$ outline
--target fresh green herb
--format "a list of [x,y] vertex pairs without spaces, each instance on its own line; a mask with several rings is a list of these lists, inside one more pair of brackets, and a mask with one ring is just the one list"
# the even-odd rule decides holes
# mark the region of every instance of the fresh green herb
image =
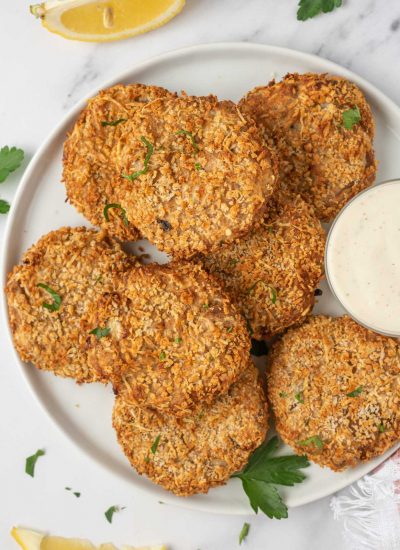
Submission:
[[191,141],[194,151],[197,153],[199,150],[198,144],[197,144],[193,135],[191,132],[182,129],[177,132],[176,131],[176,135],[184,135],[188,137]]
[[268,233],[273,234],[274,232],[273,228],[272,227],[268,227]]
[[176,338],[175,339],[175,343],[179,344],[182,343],[182,338],[178,337]]
[[208,309],[209,308],[209,304],[207,303],[205,303],[201,306],[205,309]]
[[295,398],[298,402],[302,404],[304,403],[304,399],[303,394],[302,392],[299,392],[295,394]]
[[243,544],[242,543],[246,538],[249,532],[250,528],[250,524],[246,523],[244,523],[244,524],[239,535],[239,545]]
[[159,358],[162,362],[163,361],[165,360],[167,356],[165,352],[164,351],[160,353]]
[[127,121],[127,119],[125,118],[121,118],[113,121],[101,121],[101,125],[104,127],[106,126],[110,126],[114,127],[123,122]]
[[102,284],[103,282],[101,273],[95,280],[95,284],[99,283]]
[[235,266],[240,262],[238,261],[240,260],[236,259],[233,258],[229,260],[229,266]]
[[145,463],[149,463],[150,461],[150,459],[148,455],[144,458]]
[[112,521],[114,513],[119,512],[119,511],[125,509],[118,506],[114,505],[115,506],[111,506],[105,513],[105,516],[108,522],[111,523],[112,523]]
[[251,347],[250,354],[257,357],[264,356],[268,354],[268,347],[265,341],[261,340],[251,339]]
[[24,154],[23,150],[13,147],[4,146],[4,147],[0,149],[0,183],[4,182],[9,175],[9,174],[19,168],[24,158]]
[[299,7],[297,13],[297,20],[304,21],[310,18],[312,18],[321,13],[327,13],[333,11],[334,9],[342,6],[342,0],[299,0]]
[[35,467],[37,461],[39,457],[45,455],[45,451],[41,449],[38,449],[35,454],[30,456],[26,459],[25,470],[26,474],[31,475],[29,476],[34,477]]
[[109,222],[110,221],[108,213],[109,210],[114,208],[116,209],[120,209],[122,214],[122,219],[125,226],[129,225],[128,217],[127,219],[126,211],[121,205],[116,203],[111,203],[113,204],[106,204],[106,205],[103,210],[103,215],[107,222]]
[[287,398],[288,396],[289,395],[285,392],[283,391],[279,393],[279,397],[283,398]]
[[354,390],[346,394],[347,397],[355,397],[359,396],[362,392],[363,391],[363,387],[361,385]]
[[380,433],[384,433],[386,430],[385,425],[384,427],[384,423],[383,425],[382,423],[378,425],[378,429]]
[[155,439],[151,447],[151,450],[152,454],[155,454],[157,450],[161,437],[160,433]]
[[[78,498],[82,495],[81,494],[80,492],[72,492],[73,495]],[[65,487],[65,490],[70,491],[71,491],[73,490],[69,487]]]
[[200,163],[195,163],[195,169],[199,171],[203,169]]
[[233,331],[233,327],[231,326],[226,329],[227,333],[231,333]]
[[247,329],[249,333],[250,337],[251,336],[255,333],[254,332],[251,325],[249,320],[246,318],[245,317]]
[[43,289],[51,295],[53,299],[53,303],[42,302],[42,306],[52,312],[57,311],[59,310],[62,302],[62,297],[58,294],[52,289],[47,285],[43,283],[40,283],[36,285]]
[[267,287],[269,291],[269,295],[272,303],[275,304],[277,299],[277,292],[276,288],[271,285],[266,283],[262,280],[258,280],[247,290],[247,294],[251,294],[254,290],[258,284],[262,283],[263,284]]
[[133,181],[138,178],[138,177],[147,173],[148,171],[148,167],[150,159],[154,151],[154,148],[152,144],[143,136],[141,136],[141,142],[146,146],[147,150],[147,151],[144,162],[144,166],[142,170],[134,172],[133,174],[122,174],[122,177],[131,181]]
[[0,214],[7,214],[10,209],[10,204],[6,201],[2,199],[0,199]]
[[108,336],[110,333],[111,329],[107,327],[103,328],[99,327],[96,327],[96,328],[90,331],[89,334],[92,334],[96,336],[97,340],[99,340],[104,337]]
[[280,519],[288,517],[288,510],[277,490],[276,485],[292,486],[296,483],[301,483],[305,478],[305,474],[299,470],[309,466],[309,462],[305,456],[290,455],[276,457],[272,456],[277,450],[279,445],[278,438],[275,436],[268,441],[263,443],[252,455],[247,465],[241,472],[237,473],[232,476],[241,479],[243,488],[249,499],[251,507],[257,514],[259,509],[265,513],[268,517]]
[[361,114],[359,109],[357,105],[352,109],[350,109],[342,113],[343,126],[347,129],[350,130],[352,129],[354,125],[358,124],[361,120]]
[[297,443],[302,446],[307,446],[311,444],[314,444],[318,449],[322,449],[324,445],[324,444],[322,440],[319,436],[320,435],[315,435],[303,440],[297,442]]

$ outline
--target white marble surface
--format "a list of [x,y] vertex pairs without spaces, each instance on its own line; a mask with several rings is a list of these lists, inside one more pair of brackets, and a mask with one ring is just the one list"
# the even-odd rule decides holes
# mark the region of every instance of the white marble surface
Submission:
[[[219,41],[249,41],[284,46],[320,55],[352,69],[376,85],[390,97],[400,103],[398,72],[400,29],[400,5],[398,0],[344,0],[345,6],[335,12],[304,23],[297,22],[295,16],[297,0],[188,0],[184,12],[165,27],[147,35],[115,43],[97,45],[66,41],[45,31],[29,14],[28,3],[22,0],[1,0],[0,31],[0,145],[17,145],[26,151],[26,163],[55,124],[75,102],[108,79],[146,58],[168,50],[194,44]],[[0,403],[0,545],[3,550],[16,548],[7,532],[14,523],[67,535],[87,536],[95,541],[107,540],[136,544],[164,541],[174,550],[229,550],[238,547],[238,536],[244,520],[252,525],[245,547],[252,550],[276,549],[283,550],[345,550],[338,524],[333,521],[328,498],[291,511],[289,520],[271,521],[264,516],[234,517],[209,515],[163,505],[139,493],[94,465],[68,442],[49,421],[34,400],[16,368],[2,327],[0,333],[0,385],[2,392]],[[40,462],[34,480],[24,474],[24,459],[42,445],[48,453]],[[0,186],[0,197],[12,201],[21,171]],[[112,504],[126,505],[127,509],[115,516],[112,526],[106,522],[103,513]],[[83,494],[79,500],[63,489],[69,485]],[[4,231],[7,216],[0,216],[0,238]]]

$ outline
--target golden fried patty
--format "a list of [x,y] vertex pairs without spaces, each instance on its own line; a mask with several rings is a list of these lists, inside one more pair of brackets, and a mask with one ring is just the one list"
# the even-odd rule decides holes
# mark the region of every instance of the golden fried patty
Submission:
[[400,436],[400,348],[396,340],[377,334],[359,325],[348,317],[336,318],[317,316],[309,318],[300,328],[291,329],[274,345],[270,359],[270,372],[268,378],[268,394],[276,419],[276,427],[283,440],[299,454],[306,454],[312,461],[335,470],[341,470],[384,453]]
[[268,213],[263,222],[242,239],[212,255],[202,256],[198,259],[205,269],[220,280],[247,320],[250,332],[257,339],[270,337],[306,317],[314,305],[314,292],[323,274],[323,267],[325,240],[325,233],[310,207],[298,196],[285,196],[280,193],[270,201]]
[[22,360],[31,362],[40,369],[51,371],[60,376],[75,378],[79,382],[108,381],[105,371],[100,376],[88,367],[84,353],[78,344],[80,333],[80,317],[102,292],[111,291],[113,287],[113,279],[124,270],[129,269],[131,263],[118,245],[101,233],[81,227],[77,228],[69,228],[65,227],[45,235],[24,254],[21,264],[15,267],[8,277],[6,292],[10,323],[15,346]]
[[123,127],[136,111],[142,109],[144,105],[161,97],[173,97],[173,94],[162,88],[140,84],[118,85],[101,91],[91,99],[81,113],[64,145],[64,165],[63,178],[69,200],[90,222],[97,226],[107,229],[108,233],[123,240],[136,240],[140,235],[119,206],[110,207],[104,212],[105,206],[118,204],[114,196],[115,186],[120,183],[112,157],[112,152]]
[[151,409],[142,409],[135,407],[123,400],[122,396],[117,396],[113,416],[113,425],[116,431],[118,440],[125,454],[138,473],[147,475],[151,480],[178,495],[186,496],[198,493],[205,493],[212,487],[224,484],[234,472],[241,470],[246,464],[250,455],[265,439],[268,426],[268,419],[266,401],[257,370],[253,365],[249,364],[242,377],[210,405],[187,417],[178,419],[172,416],[163,415]]
[[[81,324],[82,333],[89,335],[85,346],[90,370],[100,373],[113,365],[115,390],[135,405],[146,406],[176,415],[188,414],[190,410],[202,403],[210,403],[216,395],[227,391],[229,387],[240,375],[246,367],[249,355],[250,343],[244,320],[214,280],[197,265],[184,264],[173,266],[148,265],[134,268],[121,280],[116,292],[106,295],[91,305]],[[95,334],[90,334],[95,328],[109,329],[109,334],[99,339]]]
[[[256,88],[247,94],[241,101],[239,106],[244,115],[254,120],[263,131],[265,139],[275,146],[279,155],[280,174],[283,187],[294,193],[300,193],[305,201],[314,206],[317,216],[324,221],[328,221],[334,217],[350,198],[373,183],[376,175],[376,165],[373,148],[374,125],[371,110],[361,90],[354,84],[340,77],[311,73],[302,75],[289,73],[280,83],[271,82],[268,86]],[[358,109],[362,119],[348,130],[345,126],[343,117],[347,111]]]
[[176,257],[187,258],[196,252],[216,250],[223,244],[231,242],[246,233],[265,210],[266,202],[274,190],[276,180],[275,165],[258,129],[251,123],[246,122],[232,101],[218,101],[216,97],[190,97],[184,96],[176,99],[162,99],[144,106],[121,130],[121,137],[115,151],[120,181],[116,191],[117,200],[126,210],[128,217],[141,233],[160,249]]

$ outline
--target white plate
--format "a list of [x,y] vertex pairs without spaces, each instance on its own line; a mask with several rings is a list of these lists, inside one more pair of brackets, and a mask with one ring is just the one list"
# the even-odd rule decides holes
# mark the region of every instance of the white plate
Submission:
[[[400,111],[384,94],[354,74],[332,63],[314,56],[280,48],[242,43],[197,46],[168,53],[141,64],[103,86],[137,81],[161,86],[178,91],[185,90],[190,94],[199,95],[213,93],[222,98],[237,100],[252,87],[266,83],[273,77],[279,78],[288,72],[328,72],[342,75],[356,82],[364,91],[373,109],[377,125],[376,152],[380,162],[378,180],[387,180],[400,176]],[[233,514],[243,514],[252,512],[238,480],[231,480],[227,486],[211,490],[208,495],[200,495],[184,499],[175,497],[134,472],[120,450],[111,426],[111,413],[113,398],[111,389],[96,384],[79,386],[72,381],[58,378],[49,373],[40,372],[31,366],[23,363],[15,356],[24,377],[41,405],[55,423],[83,452],[130,484],[132,490],[141,489],[153,494],[155,498],[202,510]],[[34,156],[23,177],[9,218],[1,267],[2,287],[9,271],[20,259],[23,252],[42,235],[63,225],[77,226],[87,222],[65,201],[65,190],[60,182],[61,172],[62,146],[66,133],[85,104],[83,99],[55,129]],[[308,481],[292,488],[282,489],[287,505],[294,506],[305,504],[332,493],[352,482],[378,465],[384,457],[375,460],[342,473],[335,473],[314,465],[307,469]],[[343,312],[330,294],[327,285],[323,284],[324,293],[315,311],[336,315]]]

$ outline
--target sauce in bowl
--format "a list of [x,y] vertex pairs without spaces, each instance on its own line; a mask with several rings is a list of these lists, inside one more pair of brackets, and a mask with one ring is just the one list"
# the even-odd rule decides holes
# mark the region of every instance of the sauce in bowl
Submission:
[[325,258],[326,276],[332,291],[350,315],[358,322],[377,332],[393,336],[400,336],[400,180],[393,180],[365,190],[349,202],[338,215],[332,226],[327,239]]

